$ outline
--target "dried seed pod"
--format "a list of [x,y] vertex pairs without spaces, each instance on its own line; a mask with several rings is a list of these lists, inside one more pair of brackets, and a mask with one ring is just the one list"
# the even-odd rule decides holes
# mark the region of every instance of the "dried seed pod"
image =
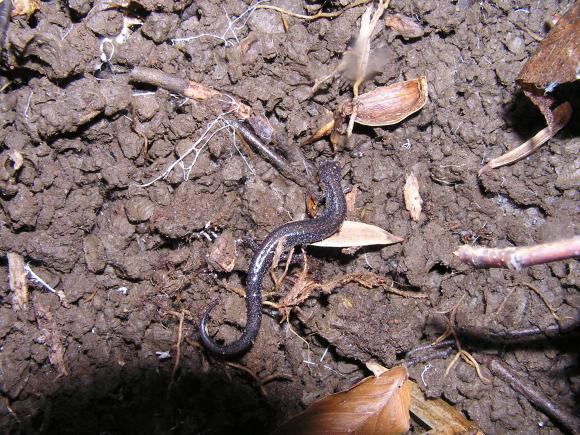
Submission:
[[408,176],[404,188],[404,195],[405,205],[407,209],[410,213],[411,218],[415,221],[419,221],[422,209],[422,204],[423,202],[419,192],[419,186],[418,181],[415,175],[411,172]]
[[132,223],[138,223],[147,221],[152,216],[155,209],[153,202],[146,198],[142,197],[137,197],[129,200],[125,205],[125,210],[128,220]]
[[359,124],[371,126],[383,126],[396,124],[422,108],[426,103],[428,94],[426,77],[421,77],[411,80],[397,83],[384,87],[380,87],[370,92],[361,95],[343,107],[343,114],[348,115],[353,114],[353,108],[356,107],[356,115],[355,122]]
[[396,14],[385,17],[385,25],[391,28],[405,39],[409,39],[422,37],[425,33],[423,27],[413,19],[409,17],[399,14]]

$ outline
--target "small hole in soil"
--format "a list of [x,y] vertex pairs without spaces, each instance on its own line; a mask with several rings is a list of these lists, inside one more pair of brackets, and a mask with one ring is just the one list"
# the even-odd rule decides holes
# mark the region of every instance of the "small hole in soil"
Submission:
[[35,17],[37,16],[32,15],[28,21],[30,28],[34,29],[36,28],[38,24],[38,19]]

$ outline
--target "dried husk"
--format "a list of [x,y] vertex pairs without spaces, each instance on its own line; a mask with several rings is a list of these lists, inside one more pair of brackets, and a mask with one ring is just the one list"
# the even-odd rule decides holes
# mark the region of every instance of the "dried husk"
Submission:
[[412,171],[407,177],[406,182],[404,188],[404,197],[406,209],[410,212],[411,219],[416,222],[419,221],[422,209],[422,205],[423,201],[420,195],[419,190],[419,184],[417,178]]
[[370,126],[381,126],[397,124],[409,116],[422,108],[426,103],[428,95],[428,91],[427,82],[425,77],[419,77],[419,78],[407,81],[397,83],[387,86],[378,88],[353,99],[352,103],[345,105],[344,111],[346,115],[353,113],[353,108],[356,108],[356,115],[355,122],[359,124]]

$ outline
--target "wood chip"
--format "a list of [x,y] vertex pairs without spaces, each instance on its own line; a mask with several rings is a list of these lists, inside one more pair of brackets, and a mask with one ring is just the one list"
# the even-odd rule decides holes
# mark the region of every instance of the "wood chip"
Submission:
[[24,258],[19,254],[10,252],[7,254],[9,273],[9,285],[12,292],[12,306],[15,311],[24,310],[28,310],[28,285],[27,274],[24,268]]

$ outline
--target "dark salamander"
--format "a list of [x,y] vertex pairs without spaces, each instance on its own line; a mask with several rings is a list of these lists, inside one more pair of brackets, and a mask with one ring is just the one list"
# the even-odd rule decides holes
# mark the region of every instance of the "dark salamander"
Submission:
[[337,231],[346,217],[346,205],[345,198],[341,185],[341,173],[339,165],[332,161],[326,161],[319,166],[319,178],[322,185],[325,198],[325,208],[323,213],[315,218],[288,223],[274,230],[263,242],[252,258],[246,278],[246,295],[247,319],[245,330],[240,338],[233,343],[221,345],[212,340],[208,335],[206,328],[208,317],[213,305],[206,312],[200,324],[200,332],[201,340],[206,348],[216,354],[223,356],[233,356],[246,352],[252,345],[260,329],[262,310],[261,290],[263,279],[271,266],[277,245],[282,239],[284,251],[298,245],[305,245],[325,239]]

